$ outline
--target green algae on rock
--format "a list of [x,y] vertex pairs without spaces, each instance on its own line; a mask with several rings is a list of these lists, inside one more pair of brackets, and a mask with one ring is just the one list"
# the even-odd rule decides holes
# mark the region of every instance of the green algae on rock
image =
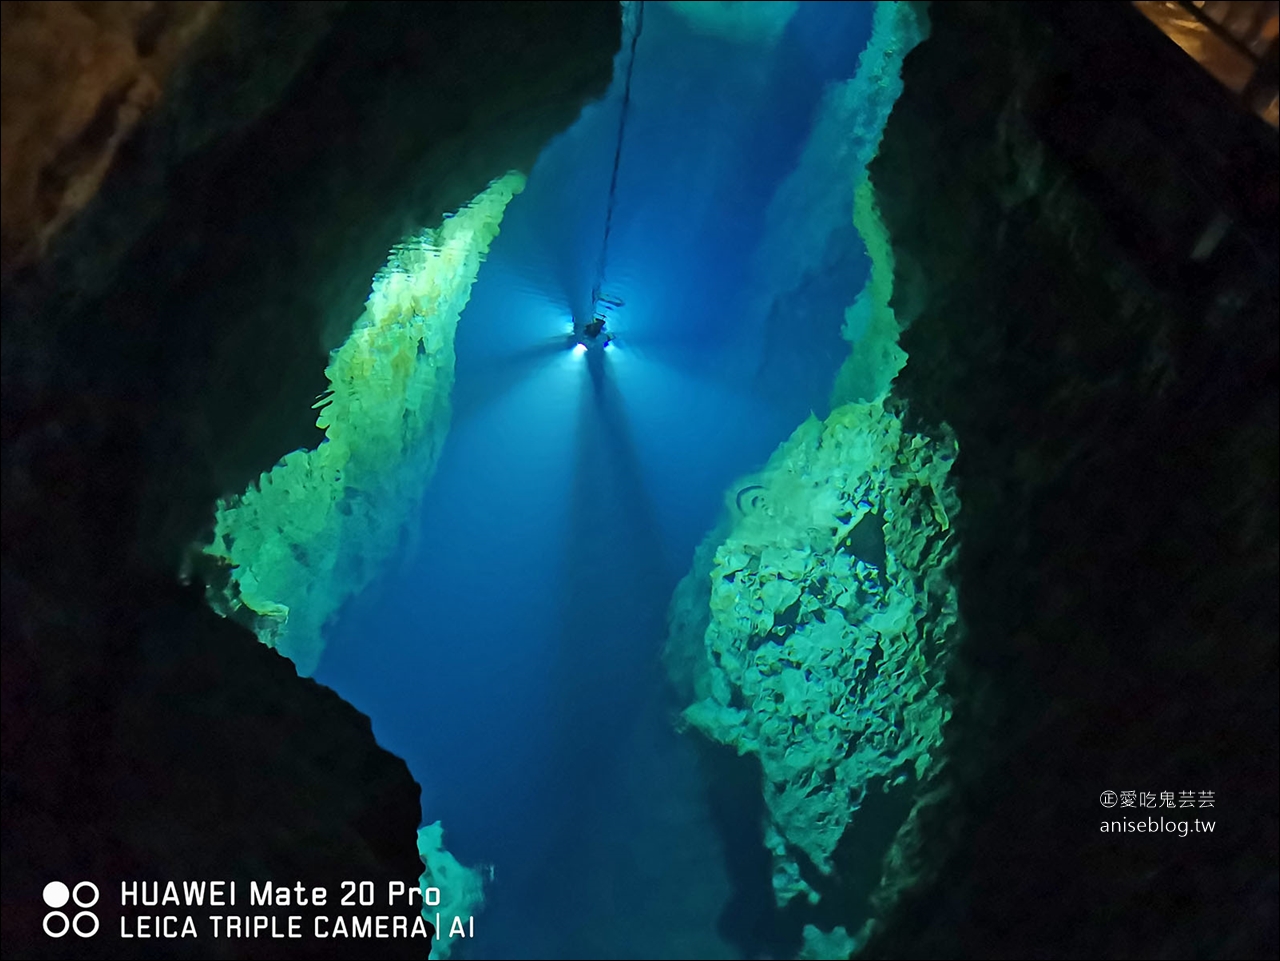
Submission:
[[[940,686],[948,639],[956,619],[956,592],[946,573],[956,547],[950,522],[959,505],[946,479],[957,449],[950,435],[930,438],[909,432],[896,411],[879,402],[840,406],[823,422],[812,416],[777,450],[762,472],[732,488],[757,485],[759,509],[737,515],[704,567],[694,568],[676,593],[667,656],[672,673],[692,701],[681,719],[713,740],[760,757],[768,818],[765,840],[773,855],[775,893],[780,904],[802,893],[815,902],[818,895],[800,875],[800,854],[825,874],[832,869],[832,854],[873,781],[893,785],[927,778],[950,708]],[[883,523],[884,570],[851,550],[851,534],[865,521]],[[705,595],[692,581],[709,579]],[[706,616],[688,606],[706,603]]]
[[214,541],[203,551],[230,569],[230,584],[210,591],[215,610],[248,618],[262,641],[292,659],[303,675],[313,673],[323,649],[322,627],[344,600],[365,586],[379,563],[392,552],[404,524],[433,473],[449,427],[454,369],[454,336],[460,316],[509,201],[524,188],[525,175],[511,171],[452,217],[397,246],[375,279],[364,313],[343,345],[333,352],[326,374],[331,385],[316,423],[327,435],[317,449],[292,451],[245,492],[219,501]]

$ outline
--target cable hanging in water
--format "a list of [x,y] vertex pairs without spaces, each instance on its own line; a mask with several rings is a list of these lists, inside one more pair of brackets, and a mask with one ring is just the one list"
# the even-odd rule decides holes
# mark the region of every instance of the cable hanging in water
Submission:
[[592,291],[592,312],[596,312],[602,296],[609,242],[615,205],[619,170],[626,125],[629,112],[633,72],[635,63],[637,45],[643,25],[644,9],[644,0],[638,0],[633,6],[636,10],[635,25],[631,37],[629,56],[619,121],[617,138],[607,205],[604,231],[595,280]]

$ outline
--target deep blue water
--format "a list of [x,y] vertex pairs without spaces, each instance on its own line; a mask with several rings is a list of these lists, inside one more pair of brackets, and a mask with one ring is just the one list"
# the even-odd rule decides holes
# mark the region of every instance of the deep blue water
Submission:
[[454,426],[417,521],[416,546],[340,612],[316,676],[371,716],[380,743],[404,758],[423,787],[423,819],[444,821],[447,846],[466,864],[495,864],[495,879],[466,957],[738,957],[749,951],[723,912],[732,890],[755,883],[730,871],[691,739],[674,734],[659,658],[670,596],[699,542],[718,519],[724,491],[737,476],[757,468],[814,408],[821,414],[834,373],[844,300],[807,305],[831,324],[798,344],[809,370],[786,390],[764,389],[760,310],[752,310],[757,248],[769,202],[798,159],[825,83],[851,77],[870,28],[870,4],[804,3],[774,48],[696,34],[665,4],[647,3],[638,47],[604,292],[625,300],[612,323],[619,341],[594,362],[563,349],[572,311],[587,309],[600,247],[628,47],[624,41],[610,93],[543,152],[523,194],[513,201],[458,328]]

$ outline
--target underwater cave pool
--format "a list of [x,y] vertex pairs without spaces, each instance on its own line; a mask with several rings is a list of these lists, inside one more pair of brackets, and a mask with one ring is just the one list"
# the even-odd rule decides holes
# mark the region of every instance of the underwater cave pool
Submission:
[[[254,488],[221,503],[213,552],[236,569],[235,593],[221,604],[252,611],[261,637],[371,717],[379,743],[403,758],[422,787],[424,883],[441,889],[444,915],[474,918],[474,933],[438,941],[435,954],[477,958],[706,958],[843,956],[854,945],[887,854],[930,772],[930,752],[948,709],[936,669],[956,616],[949,582],[952,438],[911,434],[885,398],[903,358],[891,309],[891,262],[865,172],[898,89],[900,60],[921,35],[915,13],[903,3],[627,3],[612,87],[524,173],[511,172],[437,228],[407,239],[393,251],[348,342],[332,354],[319,449],[292,453]],[[593,317],[607,324],[608,338],[583,331]]]

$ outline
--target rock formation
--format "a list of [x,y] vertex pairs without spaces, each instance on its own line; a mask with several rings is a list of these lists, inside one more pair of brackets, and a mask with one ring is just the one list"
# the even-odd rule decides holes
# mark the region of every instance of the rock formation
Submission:
[[[528,169],[543,143],[572,122],[583,103],[605,91],[619,39],[619,10],[607,4],[258,4],[4,4],[4,300],[3,353],[4,934],[6,955],[112,956],[119,939],[50,941],[40,929],[46,882],[222,878],[331,883],[340,878],[418,880],[418,789],[402,762],[377,747],[367,720],[238,625],[206,608],[199,578],[184,588],[177,577],[186,547],[211,530],[217,497],[239,493],[287,453],[319,443],[314,406],[330,355],[359,320],[372,278],[395,242],[434,226],[508,170]],[[365,950],[355,942],[221,941],[133,941],[134,955],[351,956]],[[421,943],[378,941],[378,956],[423,956]]]

